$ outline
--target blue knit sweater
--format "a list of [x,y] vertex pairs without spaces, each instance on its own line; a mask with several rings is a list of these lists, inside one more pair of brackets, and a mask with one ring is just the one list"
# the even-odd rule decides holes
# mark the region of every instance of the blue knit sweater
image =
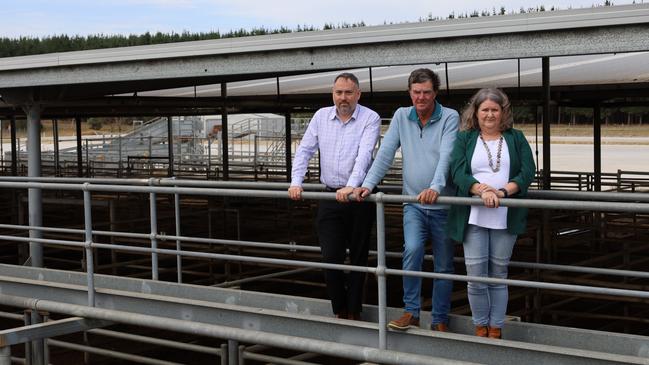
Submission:
[[[362,185],[371,190],[378,185],[392,164],[397,149],[401,147],[403,166],[403,195],[417,195],[423,190],[429,188],[434,190],[445,196],[453,196],[456,192],[450,178],[449,167],[450,155],[455,141],[458,128],[459,115],[455,110],[447,108],[436,102],[434,111],[428,122],[422,127],[414,107],[404,107],[397,109],[393,117],[388,130],[383,139],[378,153]],[[420,205],[423,209],[449,209],[444,205]]]

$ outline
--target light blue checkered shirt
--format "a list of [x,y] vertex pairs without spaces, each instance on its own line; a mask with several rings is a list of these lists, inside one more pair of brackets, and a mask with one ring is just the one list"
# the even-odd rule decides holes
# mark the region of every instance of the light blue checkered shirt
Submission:
[[293,161],[291,186],[301,186],[305,176],[309,160],[319,148],[321,169],[320,181],[328,187],[337,188],[348,186],[357,187],[362,183],[372,162],[372,153],[380,134],[380,118],[378,114],[369,108],[357,104],[351,118],[347,123],[343,123],[337,116],[335,106],[320,109],[314,114],[298,147]]

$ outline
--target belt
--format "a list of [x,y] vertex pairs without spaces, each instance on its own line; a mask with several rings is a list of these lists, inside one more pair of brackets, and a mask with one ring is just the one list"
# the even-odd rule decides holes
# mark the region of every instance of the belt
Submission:
[[328,192],[335,192],[339,189],[341,188],[335,188],[327,186],[325,186],[325,191]]

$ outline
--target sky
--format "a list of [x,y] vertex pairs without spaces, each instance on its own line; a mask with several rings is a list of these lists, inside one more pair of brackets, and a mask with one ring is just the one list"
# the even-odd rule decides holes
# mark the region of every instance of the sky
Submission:
[[[38,37],[67,34],[83,36],[97,34],[111,35],[116,34],[141,34],[147,32],[201,32],[218,31],[224,33],[231,30],[263,27],[273,29],[283,26],[293,29],[305,25],[320,28],[327,24],[357,23],[363,21],[367,25],[379,25],[388,23],[415,22],[429,16],[445,18],[452,13],[456,14],[504,8],[509,12],[542,5],[547,9],[553,7],[561,9],[589,7],[605,3],[601,0],[506,0],[499,1],[461,0],[448,1],[432,0],[331,0],[325,1],[303,0],[79,0],[0,0],[0,37],[16,38],[21,36]],[[614,5],[630,4],[634,1],[613,0]],[[638,4],[644,0],[635,0]]]

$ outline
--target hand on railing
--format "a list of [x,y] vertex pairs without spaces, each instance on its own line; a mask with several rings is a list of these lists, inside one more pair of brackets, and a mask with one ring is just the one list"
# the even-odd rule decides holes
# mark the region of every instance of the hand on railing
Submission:
[[348,199],[355,199],[354,195],[350,197],[350,194],[352,194],[354,190],[354,188],[350,186],[349,186],[338,189],[336,192],[336,200],[341,203],[347,203],[351,200]]
[[368,188],[364,187],[356,187],[358,188],[354,188],[352,193],[354,198],[359,202],[362,202],[365,198],[371,194],[371,192]]
[[288,192],[289,198],[293,200],[301,200],[302,198],[301,193],[302,195],[303,188],[300,186],[291,186],[290,188],[289,186]]

